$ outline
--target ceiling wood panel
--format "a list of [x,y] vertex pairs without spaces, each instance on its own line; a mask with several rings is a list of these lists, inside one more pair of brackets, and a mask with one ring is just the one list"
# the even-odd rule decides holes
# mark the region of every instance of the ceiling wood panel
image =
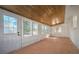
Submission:
[[[52,25],[56,25],[62,23],[64,23],[64,16],[65,10],[65,6],[61,5],[63,6],[59,5],[4,5],[2,6],[1,4],[0,8],[2,8],[6,10],[7,10],[20,15],[31,19],[42,23],[45,24],[52,26]],[[53,23],[56,19],[57,18],[59,22],[59,23],[52,24],[52,21]]]

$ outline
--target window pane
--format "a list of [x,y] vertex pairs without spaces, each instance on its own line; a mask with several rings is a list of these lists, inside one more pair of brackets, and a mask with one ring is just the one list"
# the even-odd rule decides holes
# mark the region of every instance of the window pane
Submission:
[[46,26],[42,25],[42,34],[45,34],[45,27]]
[[11,30],[11,32],[16,33],[17,31],[17,23],[15,22],[17,22],[15,18],[11,17],[10,18],[10,22],[9,27]]
[[4,33],[17,33],[17,20],[15,18],[8,16],[4,15]]
[[73,27],[76,28],[77,26],[77,16],[73,16]]
[[4,25],[5,27],[3,28],[8,27],[9,23],[9,18],[8,20],[9,17],[8,16],[4,16]]
[[49,27],[45,25],[42,25],[42,34],[46,34],[49,33]]
[[33,24],[33,35],[38,35],[38,24],[34,23]]
[[4,27],[4,33],[8,33],[9,32],[8,27]]
[[48,33],[49,31],[48,27],[46,25],[45,27],[45,33]]
[[45,33],[47,33],[47,26],[45,26]]
[[58,32],[62,32],[62,28],[60,26],[58,29]]
[[24,34],[29,35],[31,34],[31,23],[28,21],[24,21],[23,24],[23,28],[24,32],[23,30]]

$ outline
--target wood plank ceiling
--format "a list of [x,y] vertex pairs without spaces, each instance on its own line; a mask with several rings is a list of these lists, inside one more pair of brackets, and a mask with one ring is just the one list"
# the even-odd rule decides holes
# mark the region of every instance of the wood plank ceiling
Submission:
[[3,8],[4,9],[12,12],[20,15],[31,19],[42,23],[45,24],[52,26],[55,25],[59,24],[64,23],[64,16],[65,10],[65,6],[61,5],[63,6],[59,5],[4,5],[2,6],[1,4],[0,8]]

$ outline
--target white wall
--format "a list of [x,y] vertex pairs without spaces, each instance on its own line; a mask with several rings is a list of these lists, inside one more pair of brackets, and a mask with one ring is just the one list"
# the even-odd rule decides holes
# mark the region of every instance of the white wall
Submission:
[[3,51],[3,45],[2,47],[3,43],[3,24],[2,26],[3,22],[1,15],[0,16],[0,52]]
[[30,36],[28,37],[24,36],[22,40],[22,47],[24,47],[34,43],[39,41],[43,39],[44,37],[45,39],[45,35],[33,35],[35,36]]
[[[0,16],[1,14],[0,19],[0,53],[7,53],[20,48],[23,47],[27,46],[34,43],[39,41],[46,37],[46,34],[41,34],[41,25],[43,24],[39,23],[38,22],[39,26],[39,32],[38,33],[40,34],[36,35],[28,36],[28,37],[23,35],[23,30],[21,30],[22,28],[22,21],[24,17],[20,16],[10,12],[0,9]],[[16,17],[16,15],[19,20],[19,24],[18,29],[21,29],[18,31],[22,34],[21,35],[20,37],[22,38],[16,37],[13,36],[13,38],[11,34],[5,35],[4,32],[4,23],[3,19],[2,14],[7,14],[11,16],[12,15]],[[50,29],[48,33],[50,34]],[[49,28],[51,29],[50,26]],[[19,41],[19,45],[18,43]]]
[[[15,17],[17,19],[17,25],[18,24],[19,24],[17,29],[21,34],[21,29],[19,29],[19,26],[21,28],[20,22],[21,22],[21,21],[20,17],[20,16],[17,15],[7,11],[0,9],[0,25],[1,23],[0,31],[1,29],[0,36],[0,48],[1,46],[0,50],[1,49],[0,53],[7,53],[16,49],[22,48],[21,47],[20,43],[21,45],[21,37],[19,37],[18,38],[17,33],[4,33],[4,22],[3,15],[8,15],[12,17]],[[20,20],[19,22],[18,20]]]
[[[79,20],[78,20],[77,24],[78,22],[77,26],[78,24],[77,28],[73,28],[73,19],[72,21],[73,17],[73,16],[77,16],[78,18],[79,19],[79,6],[66,6],[65,11],[65,20],[64,24],[57,25],[52,27],[53,28],[49,27],[50,28],[49,33],[46,33],[48,34],[52,34],[52,36],[63,36],[70,37],[74,44],[79,48],[79,35],[78,37],[79,33]],[[3,28],[4,30],[3,23],[3,19],[1,15],[2,12],[3,14],[2,9],[0,9],[0,53],[7,53],[12,51],[16,49],[16,46],[14,49],[12,45],[15,45],[13,44],[17,45],[15,44],[16,42],[17,44],[16,39],[14,44],[13,42],[12,44],[12,40],[10,39],[13,39],[9,36],[5,35],[4,34],[3,30],[4,32]],[[39,33],[38,35],[29,36],[27,37],[22,35],[22,37],[21,41],[22,39],[21,43],[21,47],[24,47],[34,43],[40,41],[41,39],[46,37],[46,34],[43,34],[41,34],[41,26],[40,25],[43,25],[41,23],[37,23],[39,24]],[[61,26],[61,32],[58,32],[58,30]],[[21,20],[22,16],[17,15],[20,17]],[[22,24],[22,23],[23,22],[19,23]],[[56,33],[55,31],[56,28]],[[6,10],[5,12],[7,12]],[[9,39],[11,40],[8,40]]]
[[[70,37],[75,45],[79,48],[79,6],[66,6],[66,12],[65,17],[65,21],[68,25],[70,30]],[[77,27],[75,29],[73,26],[73,16],[77,16]]]
[[[65,9],[65,19],[63,20],[65,20],[64,24],[56,25],[57,26],[52,26],[52,35],[55,36],[63,36],[70,37],[74,44],[79,48],[79,19],[78,21],[79,17],[79,6],[66,6]],[[73,26],[73,16],[77,16],[77,21],[78,19],[77,23],[77,27],[75,29]],[[62,29],[62,30],[59,34],[58,29],[56,33],[55,30],[57,28],[61,27]]]
[[53,26],[52,29],[52,36],[62,36],[69,37],[69,31],[68,33],[69,29],[68,29],[66,24],[61,24],[59,25]]
[[51,27],[47,25],[44,26],[48,26],[49,28],[49,32],[47,33],[42,34],[42,25],[43,25],[45,24],[42,24],[40,23],[27,18],[25,19],[28,20],[32,22],[34,22],[38,24],[38,35],[34,35],[30,36],[24,35],[22,37],[22,47],[24,47],[34,43],[39,41],[43,39],[44,38],[46,38],[46,35],[49,34],[50,34],[51,30],[50,32]]

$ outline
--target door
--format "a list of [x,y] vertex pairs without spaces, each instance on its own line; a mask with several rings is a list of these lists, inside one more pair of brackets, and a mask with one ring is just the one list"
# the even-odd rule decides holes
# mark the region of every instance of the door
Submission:
[[21,48],[22,32],[22,26],[21,21],[22,21],[20,16],[17,15],[7,11],[3,10],[0,9],[0,14],[2,18],[1,21],[2,19],[2,23],[1,24],[3,25],[2,30],[2,34],[0,34],[1,35],[3,35],[2,42],[4,43],[0,44],[3,46],[1,47],[2,49],[0,52],[1,53],[9,53],[10,52],[18,49]]

